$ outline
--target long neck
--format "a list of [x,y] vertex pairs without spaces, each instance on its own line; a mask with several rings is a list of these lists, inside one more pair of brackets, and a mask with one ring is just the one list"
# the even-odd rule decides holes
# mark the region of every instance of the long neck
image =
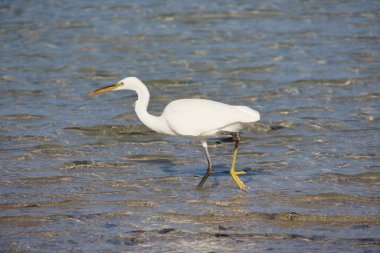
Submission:
[[135,104],[135,110],[138,117],[142,123],[151,129],[157,132],[163,133],[170,134],[170,130],[167,125],[165,121],[162,117],[159,117],[149,114],[147,110],[149,102],[150,97],[150,93],[145,85],[141,85],[136,89],[135,90],[138,96],[138,99]]

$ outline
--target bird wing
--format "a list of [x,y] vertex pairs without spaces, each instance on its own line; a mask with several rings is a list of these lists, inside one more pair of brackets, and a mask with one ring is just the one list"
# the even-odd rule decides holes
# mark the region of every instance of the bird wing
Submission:
[[202,99],[182,99],[180,100],[176,100],[168,104],[161,117],[165,119],[169,127],[178,135],[191,136],[203,136],[208,134],[206,133],[215,133],[229,126],[236,124],[255,122],[255,121],[259,120],[259,113],[251,108],[243,106],[234,106],[214,101]]

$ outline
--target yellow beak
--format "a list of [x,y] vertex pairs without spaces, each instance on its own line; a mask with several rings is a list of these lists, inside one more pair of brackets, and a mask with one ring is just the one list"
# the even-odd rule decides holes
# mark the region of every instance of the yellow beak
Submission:
[[96,95],[104,92],[111,91],[118,87],[120,85],[116,84],[112,84],[114,85],[109,85],[96,90],[89,93],[91,95]]

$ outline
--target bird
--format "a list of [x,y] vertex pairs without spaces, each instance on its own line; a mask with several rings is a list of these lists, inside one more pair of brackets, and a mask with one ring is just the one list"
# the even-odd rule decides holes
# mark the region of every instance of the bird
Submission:
[[148,106],[150,98],[150,94],[148,89],[142,81],[136,77],[127,77],[114,84],[106,86],[91,92],[88,94],[95,95],[109,91],[129,90],[137,93],[137,99],[135,103],[135,111],[140,121],[150,129],[159,133],[175,136],[189,137],[200,141],[205,153],[208,164],[207,170],[196,188],[201,189],[207,179],[214,172],[214,167],[209,154],[207,142],[210,138],[232,138],[234,142],[234,148],[230,170],[231,177],[241,190],[247,191],[247,187],[244,183],[238,176],[247,173],[244,171],[236,171],[235,169],[240,137],[239,131],[246,125],[260,120],[260,113],[250,107],[231,105],[207,99],[194,99],[196,98],[174,100],[167,105],[160,116],[154,116],[148,112]]

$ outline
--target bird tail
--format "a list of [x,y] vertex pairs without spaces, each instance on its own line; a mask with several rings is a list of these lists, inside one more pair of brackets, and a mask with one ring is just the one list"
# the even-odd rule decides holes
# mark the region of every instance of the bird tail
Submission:
[[245,116],[243,120],[243,122],[247,123],[259,121],[260,119],[260,113],[257,111],[250,108],[246,106],[236,106],[236,107],[239,111],[243,112]]

